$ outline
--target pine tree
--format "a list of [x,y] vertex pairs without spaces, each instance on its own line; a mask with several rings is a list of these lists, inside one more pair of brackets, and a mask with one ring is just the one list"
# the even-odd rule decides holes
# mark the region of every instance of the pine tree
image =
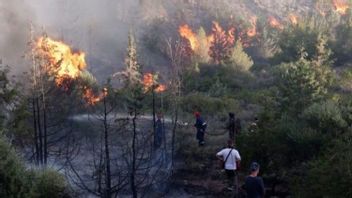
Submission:
[[203,27],[200,27],[198,31],[197,38],[198,38],[199,46],[197,52],[196,50],[196,54],[198,61],[199,62],[204,62],[204,63],[208,62],[210,58],[209,55],[209,40]]
[[130,31],[128,38],[128,43],[127,54],[125,60],[125,64],[126,68],[124,71],[116,73],[114,76],[118,76],[121,77],[125,87],[130,87],[140,83],[141,81],[141,77],[140,66],[137,59],[137,48],[133,34]]
[[239,41],[237,41],[234,48],[231,53],[230,59],[230,63],[232,67],[236,70],[241,71],[249,71],[249,70],[253,65],[253,61],[251,58],[243,49],[242,43]]
[[211,44],[209,54],[212,59],[213,63],[218,64],[222,63],[222,62],[227,60],[229,57],[234,44],[235,39],[234,36],[234,29],[230,29],[228,32],[224,31],[218,23],[214,22],[212,30],[213,34],[213,38]]

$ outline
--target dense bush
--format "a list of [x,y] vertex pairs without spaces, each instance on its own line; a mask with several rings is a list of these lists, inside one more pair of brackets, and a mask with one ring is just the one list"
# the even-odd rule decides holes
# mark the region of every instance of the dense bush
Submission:
[[0,197],[13,198],[17,197],[30,198],[55,198],[70,197],[67,184],[63,176],[59,174],[55,171],[47,170],[27,170],[24,165],[22,161],[18,158],[15,152],[5,140],[1,136],[0,141]]

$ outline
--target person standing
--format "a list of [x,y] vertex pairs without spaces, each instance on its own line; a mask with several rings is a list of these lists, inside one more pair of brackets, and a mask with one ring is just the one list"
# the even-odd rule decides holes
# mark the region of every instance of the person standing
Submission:
[[227,190],[233,190],[234,185],[236,188],[236,194],[238,194],[238,183],[237,174],[236,170],[238,169],[237,165],[241,160],[240,154],[239,153],[234,147],[233,142],[232,140],[228,140],[227,144],[227,148],[225,148],[220,151],[216,154],[217,158],[218,158],[224,162],[224,167],[227,178],[228,186]]
[[155,132],[156,131],[154,143],[155,148],[160,148],[161,145],[164,138],[163,138],[165,134],[164,133],[164,128],[161,118],[162,120],[162,114],[160,113],[158,113],[157,118],[156,124],[156,128]]
[[235,121],[235,114],[231,112],[229,114],[229,120],[227,126],[228,132],[229,130],[229,138],[230,140],[234,141],[235,135],[236,124]]
[[241,128],[242,130],[241,124],[241,120],[238,118],[236,118],[235,123],[235,134],[238,135],[241,133]]
[[205,144],[204,137],[205,132],[207,125],[206,123],[201,116],[199,112],[195,112],[194,114],[196,118],[196,121],[194,125],[195,126],[197,131],[196,138],[198,140],[199,146],[203,146]]
[[247,197],[250,198],[263,198],[265,194],[265,191],[263,179],[260,177],[258,177],[260,166],[257,162],[252,162],[250,166],[250,175],[246,177],[244,187],[247,193]]

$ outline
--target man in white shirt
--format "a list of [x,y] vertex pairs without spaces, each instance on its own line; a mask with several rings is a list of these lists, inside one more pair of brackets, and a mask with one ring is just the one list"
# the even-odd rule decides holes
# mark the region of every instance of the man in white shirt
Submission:
[[[228,181],[228,182],[229,185],[228,190],[233,190],[233,186],[235,185],[237,190],[238,188],[237,175],[236,171],[238,167],[237,168],[237,163],[239,163],[241,159],[239,152],[235,149],[233,147],[233,142],[232,140],[228,140],[228,144],[227,148],[222,149],[221,151],[216,154],[217,157],[224,162],[224,166]],[[234,180],[236,177],[236,181]]]

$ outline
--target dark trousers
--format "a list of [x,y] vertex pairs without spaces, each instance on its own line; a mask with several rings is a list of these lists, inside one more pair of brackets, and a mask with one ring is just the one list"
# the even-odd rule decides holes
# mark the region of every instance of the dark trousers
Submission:
[[199,145],[205,144],[204,143],[204,131],[202,130],[197,130],[197,134],[196,137],[199,143]]
[[228,186],[231,187],[235,186],[235,192],[237,195],[238,191],[238,182],[237,171],[235,170],[229,170],[225,169],[225,171],[227,178]]

